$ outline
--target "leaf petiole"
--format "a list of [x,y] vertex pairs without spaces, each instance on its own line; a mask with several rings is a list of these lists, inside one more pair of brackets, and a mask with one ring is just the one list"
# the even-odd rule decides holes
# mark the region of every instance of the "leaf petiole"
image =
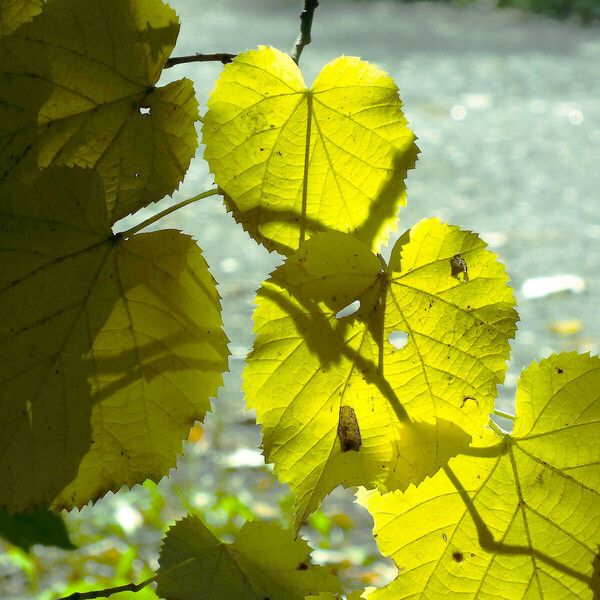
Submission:
[[292,60],[297,64],[299,63],[300,56],[305,46],[311,43],[311,31],[314,13],[319,4],[319,0],[305,0],[304,4],[304,8],[300,16],[301,23],[300,32],[292,50],[291,53]]
[[180,209],[201,199],[219,194],[219,188],[213,188],[215,189],[208,190],[191,198],[182,201],[156,214],[130,229],[120,233],[118,235],[123,238],[129,237],[142,230],[166,216]]

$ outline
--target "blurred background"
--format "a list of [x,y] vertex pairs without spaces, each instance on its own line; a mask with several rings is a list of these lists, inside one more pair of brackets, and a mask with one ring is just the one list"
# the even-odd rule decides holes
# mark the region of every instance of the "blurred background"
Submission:
[[[510,411],[520,371],[532,361],[562,350],[598,353],[600,274],[600,0],[527,0],[408,2],[397,0],[321,0],[313,25],[313,43],[305,49],[300,62],[308,84],[325,63],[341,54],[355,55],[379,64],[395,78],[421,152],[417,167],[408,177],[408,204],[399,214],[399,230],[383,254],[387,256],[399,234],[421,219],[432,216],[480,233],[508,269],[521,318],[505,385],[499,387],[498,408]],[[0,531],[8,541],[0,541],[0,598],[50,600],[64,594],[123,584],[153,575],[164,529],[187,512],[198,513],[223,540],[232,540],[241,524],[252,518],[287,521],[292,505],[287,489],[276,482],[259,449],[260,435],[252,413],[244,411],[239,382],[245,356],[252,343],[251,316],[255,290],[282,258],[256,245],[231,219],[215,196],[162,220],[158,226],[182,229],[197,239],[219,284],[231,353],[230,370],[204,424],[193,429],[176,470],[158,485],[149,483],[105,498],[95,505],[62,517],[67,529],[41,519],[33,539],[50,539],[69,550],[29,543],[6,529],[6,517],[0,513]],[[203,52],[239,52],[266,43],[288,51],[297,35],[302,0],[171,0],[183,23],[175,56]],[[334,566],[350,589],[383,584],[396,576],[393,563],[379,555],[370,534],[372,519],[354,503],[351,490],[335,490],[302,531],[314,547],[313,560]],[[202,110],[221,67],[220,63],[180,65],[164,72],[163,83],[186,75],[194,80]],[[175,200],[189,197],[213,186],[200,149]],[[169,198],[121,224],[128,227],[174,202]],[[118,600],[156,598],[148,587],[141,593],[112,596]]]

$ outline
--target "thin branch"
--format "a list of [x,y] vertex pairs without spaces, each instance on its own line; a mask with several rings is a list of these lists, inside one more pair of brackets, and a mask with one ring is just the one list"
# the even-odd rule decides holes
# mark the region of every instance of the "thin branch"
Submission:
[[167,60],[164,68],[170,68],[176,65],[181,64],[195,62],[220,62],[223,64],[231,63],[236,56],[236,54],[226,53],[221,53],[205,54],[197,53],[193,55],[178,57],[172,57]]
[[311,31],[314,12],[319,4],[319,0],[304,0],[304,9],[300,15],[301,24],[299,35],[291,52],[291,56],[295,63],[298,64],[302,52],[305,46],[311,43]]
[[154,576],[138,584],[130,583],[125,585],[93,591],[85,592],[76,592],[68,596],[59,598],[56,600],[90,600],[98,598],[106,598],[114,594],[122,592],[138,592],[156,579],[157,575]]
[[162,218],[178,210],[183,207],[188,205],[201,199],[215,195],[219,193],[219,188],[213,188],[215,189],[208,190],[189,199],[182,201],[156,214],[130,229],[119,234],[116,234],[123,238],[126,238],[131,236]]

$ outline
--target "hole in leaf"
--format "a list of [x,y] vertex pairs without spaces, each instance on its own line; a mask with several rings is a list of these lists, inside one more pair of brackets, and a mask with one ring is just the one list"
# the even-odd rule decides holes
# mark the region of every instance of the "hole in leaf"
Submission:
[[478,407],[479,407],[479,403],[475,397],[467,395],[463,397],[463,400],[461,404],[461,408],[463,408],[469,403],[467,402],[472,402]]
[[341,319],[350,316],[354,314],[359,310],[360,306],[360,300],[355,300],[337,312],[335,316],[337,319]]
[[141,178],[141,173],[139,172],[135,172],[134,175],[135,178],[137,179]]
[[399,350],[403,348],[407,344],[408,340],[408,335],[405,331],[396,330],[391,332],[388,338],[389,343],[396,349]]
[[139,110],[140,114],[150,114],[151,110],[150,107],[140,107]]

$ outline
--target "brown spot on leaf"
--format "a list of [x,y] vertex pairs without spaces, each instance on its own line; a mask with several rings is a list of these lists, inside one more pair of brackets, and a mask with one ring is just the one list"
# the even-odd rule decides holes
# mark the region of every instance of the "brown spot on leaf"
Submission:
[[340,406],[337,434],[340,441],[342,452],[355,451],[359,451],[362,443],[360,431],[355,412],[353,408],[349,406]]
[[462,562],[464,559],[464,555],[460,552],[456,551],[458,552],[454,552],[452,555],[453,560],[458,563]]

